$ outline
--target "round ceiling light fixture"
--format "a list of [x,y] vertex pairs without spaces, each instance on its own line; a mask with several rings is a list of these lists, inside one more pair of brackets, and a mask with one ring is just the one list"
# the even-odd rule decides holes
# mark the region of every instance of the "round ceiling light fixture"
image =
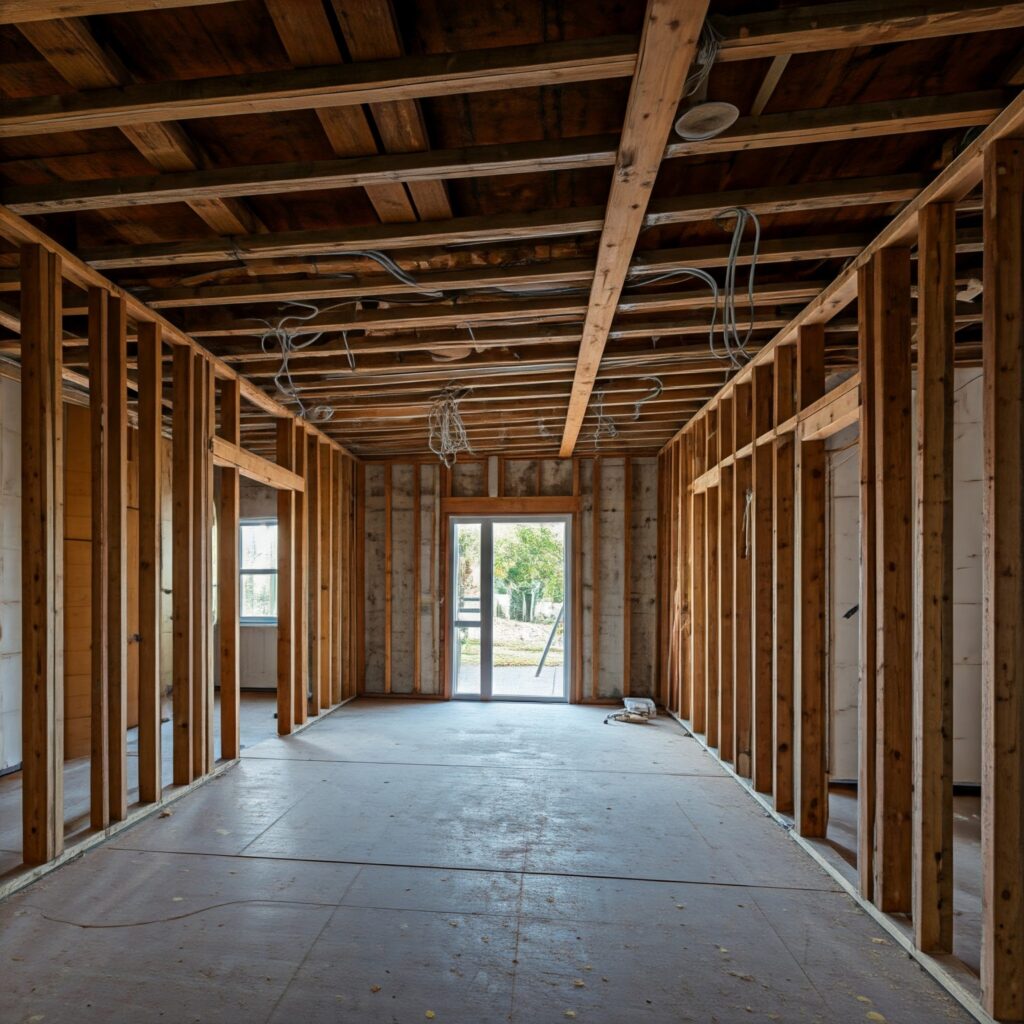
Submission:
[[685,141],[703,141],[716,137],[733,125],[739,117],[739,109],[731,103],[718,101],[699,102],[688,108],[680,115],[675,124],[675,131]]

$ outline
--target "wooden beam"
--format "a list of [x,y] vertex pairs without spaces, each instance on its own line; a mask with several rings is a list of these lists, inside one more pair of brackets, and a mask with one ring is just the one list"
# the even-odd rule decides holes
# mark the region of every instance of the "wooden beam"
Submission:
[[325,455],[331,467],[331,486],[329,516],[331,524],[331,570],[329,591],[331,632],[331,704],[338,704],[343,699],[342,636],[341,619],[343,612],[341,596],[342,511],[340,492],[342,463],[341,456],[325,445]]
[[597,701],[600,693],[600,648],[601,626],[601,592],[600,579],[601,555],[601,455],[594,455],[592,471],[591,542],[591,568],[592,590],[591,621],[591,671],[590,700]]
[[194,458],[194,426],[192,408],[196,400],[196,385],[192,354],[189,348],[180,345],[173,350],[172,474],[173,644],[173,670],[172,693],[173,715],[173,781],[175,785],[186,785],[195,779],[192,763],[193,701],[193,555],[194,541],[193,508],[195,501],[193,462]]
[[331,563],[333,548],[333,526],[331,512],[331,470],[328,447],[321,441],[317,441],[316,448],[320,469],[319,507],[321,528],[320,561],[320,599],[319,604],[320,616],[319,645],[321,700],[321,709],[329,709],[333,702],[334,682],[331,674],[332,666],[331,651],[332,647],[331,592],[332,574]]
[[127,567],[128,442],[126,308],[122,299],[110,295],[107,305],[107,412],[105,428],[107,447],[107,541],[108,573],[107,626],[108,664],[107,687],[109,771],[108,784],[110,817],[114,821],[124,821],[128,812],[127,708],[128,704],[128,632]]
[[788,53],[774,56],[765,74],[751,107],[751,116],[756,117],[761,115],[769,102],[787,66],[792,55]]
[[984,338],[983,342],[985,489],[984,600],[982,706],[982,913],[981,981],[984,1006],[993,1017],[1007,1021],[1024,1021],[1024,887],[1021,862],[1024,843],[1024,697],[1021,670],[1024,660],[1024,477],[1024,295],[1021,269],[1024,264],[1024,140],[1011,138],[995,142],[984,156],[985,213]]
[[649,0],[636,68],[623,127],[598,252],[597,264],[586,316],[574,383],[560,451],[561,457],[571,457],[580,432],[610,330],[679,101],[693,59],[707,7],[706,0],[687,3],[682,0]]
[[193,352],[195,390],[190,412],[193,420],[193,458],[192,462],[193,484],[192,526],[193,546],[192,591],[189,608],[193,619],[192,636],[192,776],[199,779],[208,769],[207,749],[210,720],[210,700],[208,692],[208,649],[211,620],[208,607],[210,570],[206,534],[210,521],[208,506],[210,496],[207,489],[206,466],[208,455],[207,418],[208,392],[210,381],[204,356]]
[[[210,239],[145,245],[113,246],[83,251],[83,260],[96,269],[136,268],[176,264],[230,262],[241,259],[283,259],[305,256],[341,255],[370,248],[391,250],[460,243],[510,241],[594,233],[602,230],[604,210],[599,207],[571,208],[530,213],[453,218],[449,221],[307,230],[238,236],[230,240]],[[651,200],[644,219],[644,228],[673,223],[693,223],[708,219],[724,208],[743,205],[760,215],[898,203],[911,200],[928,181],[919,175],[895,175],[882,177],[814,182]]]
[[163,429],[162,332],[159,325],[145,322],[138,325],[137,365],[138,413],[139,572],[138,744],[139,799],[143,803],[157,802],[162,796],[162,688],[161,655],[162,623],[162,547]]
[[135,123],[147,123],[375,103],[599,80],[632,76],[637,61],[635,36],[500,47],[457,53],[436,53],[398,59],[134,85],[75,94],[10,101],[0,117],[0,137],[93,129]]
[[877,257],[858,270],[858,361],[862,395],[859,423],[859,492],[860,548],[858,672],[858,794],[857,863],[860,892],[867,899],[874,899],[874,840],[876,805],[877,720],[876,699],[877,656],[876,583],[877,559],[875,441],[876,419],[875,362],[876,345],[874,339],[877,322],[875,312]]
[[[706,679],[707,667],[706,648],[707,622],[706,579],[704,568],[706,537],[705,505],[706,495],[691,489],[688,498],[690,502],[688,548],[690,591],[690,606],[693,619],[689,655],[691,663],[690,672],[692,687],[690,698],[690,723],[696,729],[696,722],[705,717]],[[704,465],[704,454],[701,442],[703,427],[692,436],[689,455],[692,463],[691,478],[698,476]]]
[[225,2],[225,0],[6,0],[0,11],[0,24],[14,24],[51,19],[127,13],[202,6]]
[[221,440],[237,446],[240,439],[240,391],[236,381],[223,381],[220,388],[220,435],[214,437],[214,465],[221,464],[217,547],[219,653],[221,724],[221,756],[227,760],[240,757],[240,650],[239,646],[240,588],[239,562],[240,474],[236,467],[217,463],[216,444]]
[[[796,644],[797,678],[795,720],[794,808],[797,831],[806,838],[823,838],[827,832],[828,812],[826,712],[827,675],[825,660],[825,609],[827,594],[825,571],[826,519],[825,453],[823,441],[800,442],[797,455],[796,600],[797,613]],[[798,339],[796,377],[798,409],[819,397],[824,388],[824,329],[820,324],[802,328]]]
[[855,0],[727,16],[716,19],[716,26],[723,35],[717,60],[728,62],[790,54],[888,44],[914,40],[1014,28],[1024,25],[1024,9],[1020,3],[985,0],[930,0],[895,8],[888,0]]
[[420,654],[421,650],[421,566],[422,561],[421,546],[421,466],[417,464],[412,466],[413,482],[413,577],[412,585],[413,599],[413,661],[412,690],[413,694],[419,694],[421,690]]
[[301,492],[305,486],[302,477],[290,470],[283,464],[272,462],[243,448],[236,442],[230,441],[226,435],[213,437],[211,450],[214,464],[221,467],[235,470],[242,476],[278,490],[285,490]]
[[889,248],[878,253],[874,292],[876,532],[876,694],[877,726],[874,900],[886,912],[911,911],[912,725],[912,572],[913,558],[911,520],[911,328],[910,254],[907,248]]
[[310,652],[309,666],[310,698],[310,715],[319,715],[323,709],[322,698],[323,687],[319,654],[321,621],[320,612],[322,549],[322,535],[320,489],[322,485],[317,439],[307,433],[300,441],[306,445],[306,471],[307,559],[307,599]]
[[920,214],[918,275],[916,500],[915,519],[913,706],[913,917],[917,947],[926,951],[952,952],[953,926],[953,435],[954,399],[955,209],[950,203],[928,205]]
[[[84,19],[71,18],[20,23],[20,31],[68,83],[78,90],[90,90],[127,85],[137,80],[108,49],[97,42]],[[199,170],[209,166],[209,161],[198,145],[174,121],[158,124],[128,124],[120,126],[121,132],[155,169],[164,173]],[[257,217],[237,199],[193,198],[184,200],[195,213],[216,232],[229,235],[259,231],[264,227]],[[155,233],[149,228],[112,215],[108,220],[118,233],[130,242],[151,242]]]
[[[779,434],[772,441],[773,469],[772,489],[773,507],[773,589],[774,593],[772,682],[773,688],[773,802],[779,813],[793,813],[794,803],[795,593],[794,559],[795,545],[794,495],[796,491],[796,443],[793,434]],[[786,420],[795,413],[796,347],[791,345],[778,348],[774,362],[774,416],[776,425]]]
[[108,703],[109,695],[109,545],[111,537],[109,527],[109,429],[108,292],[99,288],[90,288],[88,293],[89,379],[91,466],[91,583],[90,777],[90,824],[93,829],[105,829],[110,823],[110,765]]
[[61,853],[64,845],[63,754],[63,647],[64,639],[63,598],[64,488],[61,350],[61,260],[38,245],[25,245],[20,252],[22,337],[21,410],[22,509],[21,564],[32,569],[22,573],[22,796],[23,858],[27,865],[43,864]]
[[[752,503],[749,507],[747,539],[750,555],[752,597],[750,627],[752,650],[752,783],[756,791],[771,794],[773,786],[773,719],[774,711],[773,688],[773,651],[772,632],[774,600],[772,573],[773,561],[773,504],[772,483],[774,456],[773,446],[765,444],[755,447],[750,461],[751,475]],[[766,365],[757,368],[752,377],[752,437],[757,438],[772,428],[773,367]]]
[[[295,492],[291,489],[278,489],[277,494],[278,523],[277,550],[278,579],[277,584],[277,735],[289,735],[293,731],[295,699],[295,646],[304,647],[305,638],[297,635],[295,627],[295,615],[294,573],[296,544],[295,531]],[[296,464],[295,448],[297,443],[305,443],[305,434],[296,436],[298,432],[292,422],[278,421],[276,426],[277,434],[277,463],[285,469],[293,472]]]

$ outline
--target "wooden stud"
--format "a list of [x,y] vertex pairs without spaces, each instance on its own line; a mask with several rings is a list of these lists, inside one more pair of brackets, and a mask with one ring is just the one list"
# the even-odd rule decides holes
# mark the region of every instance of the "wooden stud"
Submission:
[[[296,629],[296,607],[298,603],[295,585],[296,541],[295,492],[288,490],[277,490],[278,523],[277,528],[277,730],[279,735],[289,735],[293,730],[295,715],[296,648],[303,648],[305,639]],[[281,419],[276,422],[277,438],[277,463],[295,472],[297,460],[295,453],[296,445],[305,439],[292,421]]]
[[207,702],[207,652],[209,620],[207,606],[208,572],[206,531],[209,520],[207,513],[206,461],[208,456],[208,444],[206,433],[208,376],[205,357],[198,352],[193,354],[195,385],[195,395],[191,411],[193,420],[193,485],[194,497],[192,509],[193,564],[192,591],[190,610],[194,620],[192,638],[192,772],[195,779],[207,772],[208,715]]
[[[734,728],[735,769],[740,775],[750,778],[752,771],[752,650],[751,625],[752,606],[751,545],[751,458],[736,458],[733,470],[733,523],[734,527],[733,586]],[[747,381],[737,384],[733,396],[734,442],[737,452],[751,441],[751,383]]]
[[161,729],[162,707],[161,660],[162,491],[163,435],[162,329],[159,324],[143,321],[138,324],[137,385],[138,389],[139,521],[139,572],[138,747],[139,797],[142,803],[157,802],[162,796],[162,746]]
[[623,633],[622,691],[624,696],[629,696],[631,687],[631,667],[632,571],[632,502],[633,470],[631,458],[627,454],[624,458],[623,511]]
[[323,711],[320,651],[321,618],[320,613],[320,585],[322,549],[320,486],[320,464],[317,439],[307,433],[303,439],[307,454],[306,502],[308,531],[307,578],[309,633],[310,715],[317,716]]
[[[707,664],[706,652],[707,628],[706,576],[704,567],[706,538],[705,504],[706,494],[691,490],[690,495],[689,576],[691,584],[690,606],[693,613],[693,620],[691,640],[691,664],[690,723],[696,729],[697,720],[705,720]],[[693,463],[692,477],[696,479],[703,471],[704,465],[702,441],[703,423],[698,428],[692,441],[691,459]]]
[[321,541],[320,556],[321,561],[320,578],[320,641],[319,650],[320,666],[321,709],[329,709],[333,704],[334,682],[331,674],[332,666],[332,654],[331,587],[332,577],[331,562],[333,549],[331,511],[331,481],[330,448],[324,440],[317,440],[317,455],[320,465],[320,488],[319,492]]
[[591,627],[591,675],[590,698],[593,702],[599,698],[600,686],[601,589],[600,584],[601,549],[601,458],[598,454],[593,460],[592,479],[592,497],[591,566],[592,588]]
[[[707,535],[704,546],[705,601],[705,640],[704,645],[705,667],[701,699],[694,709],[694,728],[706,735],[710,728],[713,732],[714,706],[721,706],[718,609],[720,604],[720,507],[721,487],[709,488],[705,496],[705,524]],[[704,457],[707,465],[717,463],[719,448],[719,433],[715,426],[721,410],[709,412],[707,432],[704,437]]]
[[216,432],[216,381],[215,368],[212,360],[206,359],[205,364],[206,381],[205,401],[203,469],[204,477],[204,501],[203,506],[205,521],[203,530],[205,579],[203,597],[204,601],[205,665],[204,693],[205,735],[206,740],[204,752],[205,772],[210,772],[215,762],[215,663],[216,659],[213,626],[213,583],[215,576],[215,567],[213,563],[213,535],[215,490],[214,469],[212,449]]
[[[355,475],[355,546],[354,599],[356,622],[356,694],[363,694],[365,687],[365,486],[365,464],[359,462]],[[439,647],[439,656],[444,659],[443,642]],[[442,530],[441,547],[442,555],[444,551],[444,539]],[[440,666],[443,680],[443,659]],[[441,565],[447,564],[442,560]]]
[[390,694],[392,683],[392,633],[393,595],[392,564],[393,516],[392,500],[393,478],[393,467],[389,465],[384,468],[384,515],[385,519],[384,584],[385,591],[384,610],[384,694]]
[[109,673],[109,540],[109,447],[108,442],[109,388],[107,307],[109,294],[104,288],[89,288],[89,388],[92,465],[91,495],[92,533],[91,568],[91,662],[90,773],[90,822],[93,829],[104,829],[110,824],[108,687]]
[[412,465],[413,477],[413,664],[412,693],[418,695],[421,691],[421,673],[420,668],[421,646],[421,564],[422,560],[421,543],[421,465]]
[[[306,581],[308,570],[308,496],[304,490],[294,494],[292,539],[293,551],[291,607],[295,641],[293,645],[293,724],[298,725],[307,722],[309,709],[309,630],[307,610],[308,596]],[[293,470],[305,480],[307,473],[307,448],[305,442],[305,426],[300,422],[293,422]]]
[[[239,660],[240,570],[239,561],[240,475],[237,469],[223,466],[220,471],[220,485],[217,548],[219,650],[221,727],[221,754],[224,759],[234,759],[240,755],[240,665]],[[221,381],[220,435],[234,444],[240,444],[240,390],[236,380]]]
[[860,531],[858,733],[858,836],[857,863],[860,891],[866,899],[874,899],[874,839],[876,796],[876,654],[877,632],[875,608],[876,596],[875,417],[875,280],[877,260],[873,258],[858,270],[858,360],[861,383],[861,405],[859,417],[859,497]]
[[108,784],[110,817],[115,822],[127,818],[128,800],[127,712],[128,640],[127,577],[127,543],[128,463],[126,310],[124,299],[110,295],[107,304],[107,325],[108,331],[107,364],[108,374],[106,436],[108,451],[108,496],[107,541],[108,570],[107,631],[108,657],[108,733],[109,767]]
[[22,795],[23,859],[27,865],[43,864],[62,853],[64,843],[63,754],[63,512],[62,305],[61,258],[36,245],[24,245],[20,253],[22,369],[21,390],[22,496],[22,564],[34,570],[22,572]]
[[955,268],[955,205],[933,203],[922,210],[919,219],[917,367],[918,375],[915,532],[914,757],[913,919],[917,946],[926,951],[952,952],[953,912],[953,449]]
[[[772,680],[774,709],[773,768],[773,800],[775,809],[782,813],[792,813],[794,806],[794,730],[795,632],[794,576],[795,528],[794,510],[796,443],[792,434],[781,434],[773,440],[773,574],[774,608]],[[774,392],[775,420],[777,424],[787,421],[795,412],[796,348],[791,345],[778,348],[774,362]]]
[[874,282],[875,463],[876,485],[876,729],[876,803],[874,873],[874,899],[879,908],[888,912],[909,912],[911,908],[912,768],[912,642],[911,617],[913,552],[911,522],[911,322],[910,253],[907,248],[892,248],[879,251]]
[[[773,543],[772,532],[773,512],[772,479],[774,459],[772,445],[755,445],[751,460],[751,485],[753,493],[747,536],[750,552],[753,597],[751,607],[752,684],[752,782],[755,790],[771,794],[773,785],[773,653],[772,634],[773,612]],[[752,437],[757,439],[772,427],[773,375],[771,363],[754,367],[752,375]]]
[[193,616],[192,611],[194,530],[193,525],[194,485],[194,426],[192,410],[196,395],[194,366],[191,349],[181,345],[173,348],[172,476],[172,549],[173,651],[172,696],[174,731],[172,745],[174,785],[184,785],[193,781],[192,752],[193,708]]
[[992,142],[984,158],[984,475],[985,583],[982,698],[982,924],[981,973],[982,995],[986,1010],[997,1020],[1024,1021],[1024,871],[1021,864],[1024,841],[1024,695],[1021,684],[1024,661],[1024,440],[1024,207],[1024,139],[1005,139]]
[[[798,443],[796,476],[797,488],[797,513],[795,561],[796,604],[795,660],[797,675],[795,690],[794,810],[797,831],[806,838],[824,838],[828,820],[828,796],[826,756],[827,694],[825,611],[827,589],[825,572],[826,536],[825,441],[815,440]],[[802,410],[824,392],[824,328],[820,323],[801,327],[797,344],[797,406]]]
[[690,585],[691,565],[687,543],[689,527],[689,484],[691,439],[687,437],[677,445],[676,458],[677,469],[676,484],[672,498],[675,512],[675,559],[674,570],[678,580],[676,604],[678,612],[672,639],[674,644],[676,669],[678,677],[678,706],[680,717],[689,718],[693,680],[692,675],[691,651],[693,626],[690,599]]
[[[709,521],[708,562],[709,624],[716,642],[708,645],[709,670],[707,694],[707,736],[709,745],[717,746],[721,760],[734,761],[734,636],[733,632],[734,538],[734,520],[733,465],[722,469],[718,487],[709,492],[706,508]],[[718,447],[709,450],[707,462],[711,466],[734,453],[733,427],[733,397],[723,398],[718,407]],[[717,664],[717,673],[710,668],[713,656]],[[713,576],[709,570],[713,562],[718,569]]]
[[[580,703],[583,699],[583,628],[582,605],[583,583],[582,522],[581,513],[578,509],[572,516],[572,591],[571,595],[572,621],[571,659],[572,681],[570,699],[572,703]],[[581,494],[581,467],[579,458],[574,458],[572,466],[572,494],[578,501]],[[505,460],[499,458],[499,484],[498,495],[502,495],[502,468]]]

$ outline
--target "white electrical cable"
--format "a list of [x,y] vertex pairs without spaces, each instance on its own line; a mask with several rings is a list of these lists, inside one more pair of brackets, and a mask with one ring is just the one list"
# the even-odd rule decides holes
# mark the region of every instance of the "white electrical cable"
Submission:
[[618,436],[618,429],[613,418],[604,411],[604,403],[605,391],[602,387],[594,391],[594,409],[597,422],[592,437],[595,449],[599,447],[601,440],[605,438],[614,439]]
[[472,452],[467,432],[459,410],[459,404],[470,392],[471,388],[460,388],[449,384],[432,402],[428,416],[428,444],[431,451],[436,454],[445,466],[450,469],[456,461],[459,452]]
[[697,51],[693,59],[694,72],[687,78],[684,86],[683,97],[688,98],[698,92],[709,76],[719,52],[722,37],[709,22],[705,21],[700,34]]

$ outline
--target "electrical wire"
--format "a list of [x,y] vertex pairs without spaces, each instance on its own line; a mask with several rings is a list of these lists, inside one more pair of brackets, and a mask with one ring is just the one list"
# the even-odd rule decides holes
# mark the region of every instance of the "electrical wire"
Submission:
[[469,395],[472,389],[448,385],[432,402],[428,415],[428,444],[431,451],[436,454],[445,466],[450,469],[455,463],[459,452],[472,452],[467,432],[459,410],[459,403]]
[[684,86],[683,97],[688,98],[699,92],[709,76],[719,51],[722,37],[709,21],[705,21],[699,37],[697,51],[693,60],[694,70],[687,79]]
[[639,420],[643,405],[657,398],[663,392],[663,384],[659,377],[644,377],[637,379],[642,382],[650,382],[652,386],[652,390],[646,395],[637,400],[634,406],[633,421]]
[[597,421],[592,437],[596,450],[603,439],[615,439],[618,435],[618,429],[613,418],[604,411],[605,388],[601,387],[593,392],[594,410]]

